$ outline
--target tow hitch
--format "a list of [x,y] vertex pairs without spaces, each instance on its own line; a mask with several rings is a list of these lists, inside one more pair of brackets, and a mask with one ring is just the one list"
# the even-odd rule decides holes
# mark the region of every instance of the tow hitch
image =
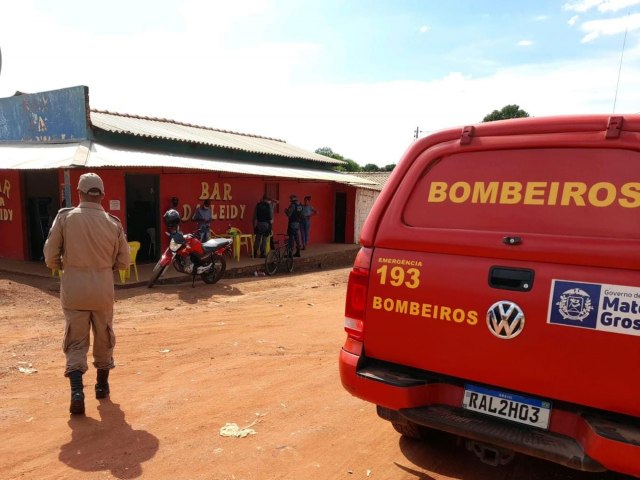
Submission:
[[504,449],[491,445],[482,443],[466,439],[465,443],[467,450],[472,452],[484,463],[493,466],[502,466],[507,464],[513,460],[514,456],[514,451]]

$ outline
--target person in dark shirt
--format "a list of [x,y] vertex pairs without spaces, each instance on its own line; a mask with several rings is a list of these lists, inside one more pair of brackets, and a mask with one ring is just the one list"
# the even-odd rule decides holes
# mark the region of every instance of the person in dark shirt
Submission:
[[293,193],[290,197],[290,205],[284,210],[288,218],[288,229],[287,234],[289,237],[289,246],[292,251],[295,242],[296,250],[293,256],[300,257],[301,240],[300,237],[300,227],[303,220],[303,206],[299,203],[296,195]]
[[267,194],[264,194],[262,198],[257,204],[254,210],[253,222],[255,238],[253,256],[263,258],[266,256],[266,242],[272,231],[273,215],[273,206],[271,201]]

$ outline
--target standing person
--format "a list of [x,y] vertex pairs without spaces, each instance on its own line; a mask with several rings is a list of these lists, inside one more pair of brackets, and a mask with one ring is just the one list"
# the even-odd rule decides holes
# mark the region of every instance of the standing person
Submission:
[[297,250],[293,256],[300,257],[300,249],[301,245],[300,234],[300,227],[303,217],[303,209],[302,205],[298,203],[297,195],[293,194],[290,197],[290,205],[284,210],[288,218],[288,227],[287,234],[289,237],[289,245],[292,251],[294,242]]
[[253,222],[255,238],[253,252],[253,256],[256,257],[265,258],[266,254],[266,241],[272,231],[273,215],[273,205],[266,192],[257,204],[254,210],[253,218]]
[[311,196],[305,196],[303,200],[303,219],[301,223],[302,245],[302,249],[304,250],[308,244],[309,235],[310,227],[311,222],[310,217],[318,213],[316,209],[311,205]]
[[114,294],[113,271],[128,268],[130,261],[129,246],[121,224],[118,218],[105,212],[100,202],[105,198],[103,180],[94,172],[80,175],[78,186],[80,202],[77,207],[61,209],[55,218],[44,247],[45,262],[47,267],[62,270],[60,297],[65,320],[65,332],[63,342],[63,350],[66,356],[65,376],[70,379],[71,391],[70,414],[84,414],[85,409],[82,376],[87,370],[87,355],[90,345],[90,330],[93,330],[93,364],[97,371],[97,382],[95,386],[96,399],[106,398],[110,393],[108,381],[110,369],[114,368],[113,350],[115,345],[115,335],[113,329],[113,314]]
[[192,220],[198,222],[198,236],[201,242],[209,241],[210,235],[210,224],[212,220],[212,214],[210,206],[210,199],[205,199],[202,206],[197,207],[193,216]]

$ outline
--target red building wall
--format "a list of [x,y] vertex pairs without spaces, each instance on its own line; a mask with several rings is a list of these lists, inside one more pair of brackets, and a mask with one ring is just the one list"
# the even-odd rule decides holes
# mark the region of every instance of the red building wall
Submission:
[[[206,198],[210,198],[213,217],[212,228],[218,234],[224,234],[231,225],[246,233],[253,233],[252,220],[255,206],[262,196],[267,184],[278,191],[273,230],[275,234],[286,233],[288,221],[284,212],[289,203],[289,196],[295,193],[301,203],[305,195],[310,195],[318,214],[311,219],[310,244],[334,242],[334,222],[335,196],[337,191],[347,193],[346,242],[353,243],[353,228],[355,197],[355,189],[330,182],[286,180],[265,177],[233,176],[212,172],[198,172],[160,169],[132,169],[110,168],[93,170],[79,169],[69,169],[69,177],[72,205],[78,205],[77,183],[80,175],[89,171],[98,172],[105,184],[105,198],[102,204],[106,211],[118,217],[127,231],[127,207],[125,175],[132,174],[157,175],[159,180],[159,217],[157,221],[160,231],[164,230],[161,215],[170,205],[170,197],[177,196],[180,201],[179,210],[183,219],[182,231],[189,232],[196,231],[196,223],[190,220],[196,208]],[[25,202],[20,170],[0,170],[0,257],[25,260],[28,255],[27,223]],[[57,171],[61,199],[63,198],[64,170]],[[164,235],[160,235],[162,249],[166,248],[168,241]]]
[[284,210],[289,205],[289,195],[296,194],[300,202],[306,194],[312,196],[312,203],[319,213],[312,220],[310,243],[328,243],[333,241],[333,215],[334,201],[332,184],[328,182],[306,182],[266,178],[232,177],[223,174],[204,172],[175,172],[163,174],[160,178],[160,191],[161,213],[169,208],[171,196],[179,197],[179,210],[183,221],[182,230],[186,232],[196,231],[196,223],[190,220],[198,206],[206,198],[210,199],[213,219],[211,227],[215,233],[221,234],[227,231],[230,226],[238,228],[243,232],[253,233],[252,220],[255,206],[264,193],[266,184],[277,184],[279,204],[274,215],[274,233],[286,233],[287,219]]
[[24,213],[23,199],[20,172],[15,170],[0,170],[0,240],[0,257],[9,258],[22,260],[26,258],[26,219]]
[[[76,206],[80,203],[77,187],[80,176],[84,173],[90,172],[97,173],[102,179],[105,186],[105,197],[102,203],[103,208],[109,213],[119,218],[126,230],[126,209],[125,185],[124,180],[125,170],[121,169],[98,169],[94,170],[74,169],[70,169],[70,186],[72,202],[72,206]],[[59,184],[64,185],[64,170],[59,170]],[[119,205],[119,209],[110,208]]]

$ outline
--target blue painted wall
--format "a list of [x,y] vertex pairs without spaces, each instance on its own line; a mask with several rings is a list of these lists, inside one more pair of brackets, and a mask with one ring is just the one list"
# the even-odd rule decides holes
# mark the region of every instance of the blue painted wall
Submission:
[[59,143],[74,142],[87,139],[89,134],[88,105],[88,88],[84,86],[78,86],[63,89],[32,94],[24,94],[0,99],[0,143]]

